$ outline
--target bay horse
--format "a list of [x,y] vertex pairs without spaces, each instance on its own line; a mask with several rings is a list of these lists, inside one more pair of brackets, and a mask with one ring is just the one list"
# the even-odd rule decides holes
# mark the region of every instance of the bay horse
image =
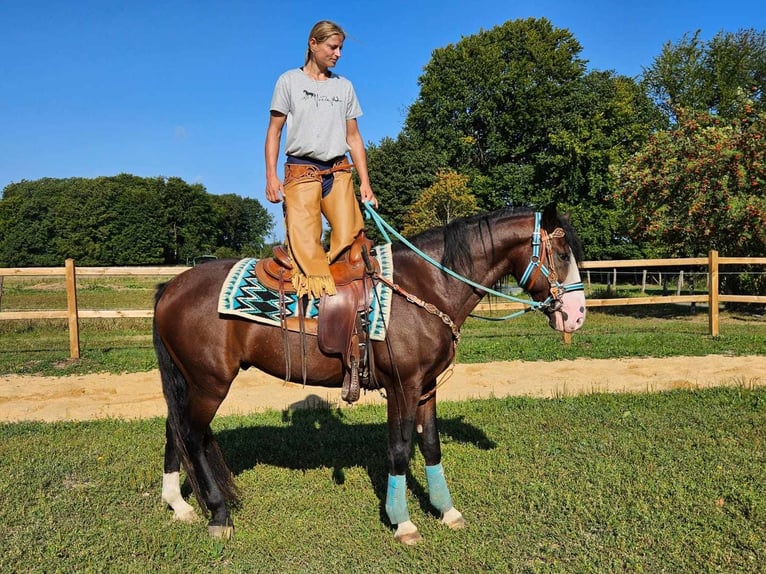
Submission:
[[[398,243],[393,246],[394,294],[385,341],[371,341],[371,379],[384,388],[387,399],[388,451],[388,481],[385,509],[398,541],[411,545],[422,539],[416,526],[411,522],[406,501],[406,479],[415,434],[424,459],[429,497],[445,525],[456,530],[464,525],[463,516],[453,505],[442,466],[436,415],[436,378],[453,363],[460,327],[485,293],[479,286],[490,287],[509,274],[514,276],[557,331],[574,332],[585,320],[585,301],[576,260],[581,250],[574,229],[549,205],[542,214],[526,209],[505,209],[457,220],[444,227],[426,231],[411,240],[416,249],[444,267],[435,266],[411,249]],[[209,426],[239,370],[254,367],[276,377],[300,383],[307,372],[307,384],[340,388],[343,376],[342,358],[321,353],[314,337],[296,333],[283,333],[282,328],[218,314],[217,303],[222,285],[235,260],[216,260],[187,270],[157,289],[153,325],[153,338],[168,409],[162,499],[173,509],[175,518],[187,522],[197,519],[194,510],[182,497],[179,478],[181,463],[202,510],[210,513],[208,528],[212,536],[229,538],[234,532],[228,504],[237,501],[237,488]]]

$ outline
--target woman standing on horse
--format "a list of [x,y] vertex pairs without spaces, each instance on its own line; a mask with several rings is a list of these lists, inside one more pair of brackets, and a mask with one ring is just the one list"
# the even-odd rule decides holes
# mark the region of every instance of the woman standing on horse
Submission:
[[[288,247],[295,267],[292,280],[298,294],[317,298],[323,294],[334,294],[336,290],[328,265],[353,242],[364,226],[360,207],[355,195],[351,174],[351,167],[345,155],[349,152],[360,179],[361,200],[378,205],[369,181],[365,148],[357,123],[362,111],[351,82],[331,71],[341,56],[345,34],[341,27],[331,21],[319,21],[310,31],[304,66],[286,71],[277,81],[272,98],[265,147],[266,175],[266,197],[270,202],[279,203],[283,198]],[[287,122],[285,174],[283,183],[277,175],[277,163],[282,131]],[[323,214],[331,227],[331,249],[326,254],[321,242]]]

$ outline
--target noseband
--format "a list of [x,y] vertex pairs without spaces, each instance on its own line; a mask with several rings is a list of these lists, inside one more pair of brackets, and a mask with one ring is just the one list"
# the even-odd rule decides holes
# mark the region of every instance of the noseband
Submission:
[[[561,307],[563,295],[568,292],[584,290],[583,282],[574,283],[565,285],[559,282],[553,259],[552,238],[560,238],[565,236],[564,230],[558,226],[550,234],[541,227],[541,212],[535,212],[535,224],[532,236],[532,255],[529,263],[519,282],[521,288],[528,291],[537,280],[541,273],[546,277],[550,286],[550,295],[541,305],[541,310],[551,312],[555,311]],[[550,268],[544,263],[548,260]]]

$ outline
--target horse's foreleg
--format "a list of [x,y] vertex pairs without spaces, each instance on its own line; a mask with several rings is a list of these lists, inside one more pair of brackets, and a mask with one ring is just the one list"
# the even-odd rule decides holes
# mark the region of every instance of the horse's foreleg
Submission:
[[416,526],[411,522],[406,499],[406,477],[412,446],[412,439],[414,423],[414,404],[409,406],[405,397],[398,393],[391,393],[388,400],[388,418],[389,444],[388,448],[389,470],[385,507],[386,513],[392,525],[396,525],[395,540],[410,545],[418,543],[422,538]]
[[164,470],[162,486],[162,500],[172,508],[174,512],[174,519],[184,522],[191,522],[196,521],[198,517],[192,506],[185,501],[181,493],[180,484],[180,458],[175,443],[169,423],[166,423],[166,440],[164,460]]
[[462,514],[454,507],[446,481],[441,461],[441,450],[436,421],[436,397],[434,392],[430,397],[418,405],[416,413],[416,428],[420,450],[424,457],[429,496],[432,505],[441,513],[442,523],[453,529],[461,529],[465,524]]

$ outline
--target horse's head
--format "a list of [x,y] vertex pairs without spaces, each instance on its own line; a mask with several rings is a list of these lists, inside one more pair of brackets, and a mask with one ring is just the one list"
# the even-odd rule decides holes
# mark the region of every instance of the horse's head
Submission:
[[572,333],[583,325],[586,312],[586,303],[582,284],[576,260],[582,257],[580,244],[574,231],[569,224],[558,216],[555,205],[550,205],[540,214],[535,214],[535,224],[532,240],[532,252],[529,263],[519,283],[530,295],[534,300],[543,303],[542,309],[548,317],[551,327],[559,331]]

